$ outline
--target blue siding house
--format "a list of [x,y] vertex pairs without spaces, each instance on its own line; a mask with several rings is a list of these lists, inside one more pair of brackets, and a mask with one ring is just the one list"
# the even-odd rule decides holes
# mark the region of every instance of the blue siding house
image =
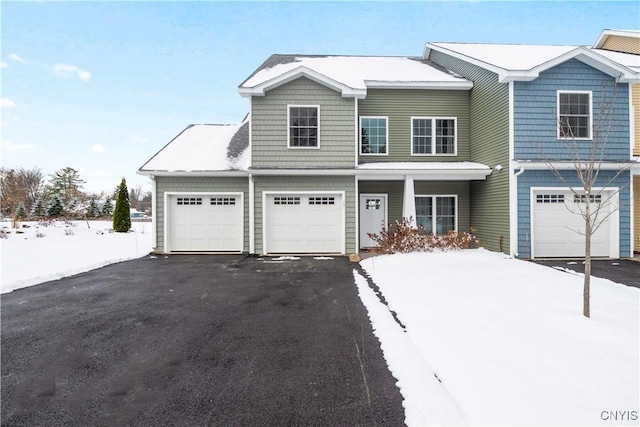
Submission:
[[[508,176],[502,182],[509,191],[494,191],[509,199],[508,213],[503,212],[501,218],[508,218],[509,253],[513,256],[524,258],[584,257],[584,220],[581,214],[586,197],[576,171],[576,162],[585,163],[597,144],[596,156],[600,171],[590,198],[599,208],[599,217],[594,221],[600,225],[592,236],[592,255],[602,257],[629,257],[633,255],[632,232],[633,201],[631,195],[632,129],[631,84],[639,81],[640,56],[608,52],[593,48],[569,46],[503,45],[443,43],[427,43],[423,56],[475,82],[472,91],[509,94],[505,96],[477,96],[479,102],[471,105],[472,130],[474,117],[482,118],[481,110],[507,108],[508,124],[497,121],[493,125],[503,128],[503,136],[482,144],[496,152],[496,162],[506,160],[507,164],[492,165],[494,175],[505,172]],[[472,203],[471,221],[482,216],[476,212]],[[491,186],[493,181],[489,178],[484,185]],[[497,179],[492,184],[503,189]]]

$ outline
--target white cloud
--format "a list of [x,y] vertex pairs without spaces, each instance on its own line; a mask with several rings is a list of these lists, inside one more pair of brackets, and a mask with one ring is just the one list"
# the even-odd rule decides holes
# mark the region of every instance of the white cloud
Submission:
[[110,172],[106,171],[96,170],[97,171],[92,171],[91,174],[92,176],[101,177],[110,177],[114,175]]
[[68,78],[77,77],[83,81],[88,81],[91,77],[91,72],[81,69],[75,65],[61,64],[57,64],[53,66],[54,73],[59,77],[64,78]]
[[2,140],[0,143],[0,147],[4,150],[10,151],[25,150],[31,150],[35,148],[36,147],[32,144],[23,144],[13,143],[12,141],[6,140]]
[[0,61],[0,68],[8,68],[9,64],[4,61]]
[[0,101],[0,108],[14,108],[16,107],[16,103],[12,100],[8,98],[1,98]]
[[96,144],[91,147],[91,150],[100,153],[106,153],[106,150],[104,146],[100,144]]
[[18,55],[14,53],[11,53],[9,56],[10,59],[16,62],[26,63],[27,61]]
[[148,141],[147,138],[146,138],[139,136],[133,136],[131,139],[131,143],[136,144],[142,144],[147,142]]

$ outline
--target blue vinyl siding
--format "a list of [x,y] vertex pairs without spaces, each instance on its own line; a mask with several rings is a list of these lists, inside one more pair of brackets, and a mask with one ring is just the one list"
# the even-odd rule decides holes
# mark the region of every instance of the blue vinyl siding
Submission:
[[[629,106],[629,92],[627,84],[619,84],[615,87],[613,78],[575,59],[573,59],[541,73],[538,78],[530,82],[514,82],[514,155],[516,160],[538,160],[546,158],[557,160],[571,160],[570,152],[565,141],[557,139],[557,90],[580,91],[592,91],[593,114],[591,120],[597,120],[601,104],[614,98],[615,104],[604,160],[620,160],[629,159],[630,147]],[[584,157],[588,153],[594,140],[577,141]],[[599,143],[603,142],[602,135]]]
[[[562,181],[550,171],[543,170],[526,171],[518,177],[518,252],[520,258],[529,258],[531,251],[531,219],[530,215],[531,201],[530,187],[565,187],[569,186],[581,187],[574,171],[563,171],[562,176],[566,182]],[[620,257],[626,257],[631,256],[630,237],[630,191],[629,187],[630,177],[628,170],[613,179],[617,171],[601,171],[596,187],[620,187],[619,198],[619,229]]]

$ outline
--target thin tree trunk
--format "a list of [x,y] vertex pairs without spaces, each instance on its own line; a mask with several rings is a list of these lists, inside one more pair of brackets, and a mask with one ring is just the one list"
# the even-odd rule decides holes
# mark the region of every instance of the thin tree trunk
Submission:
[[591,242],[592,228],[590,212],[590,201],[589,199],[590,195],[588,192],[585,198],[585,271],[584,276],[583,299],[583,315],[588,318],[590,318],[590,289],[591,267]]

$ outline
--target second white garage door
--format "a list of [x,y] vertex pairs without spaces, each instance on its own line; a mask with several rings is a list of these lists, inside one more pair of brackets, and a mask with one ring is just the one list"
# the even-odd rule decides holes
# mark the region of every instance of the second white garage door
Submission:
[[168,234],[168,250],[172,252],[180,251],[241,252],[243,248],[244,231],[243,226],[243,204],[241,194],[180,194],[167,197],[168,209],[168,216],[165,229]]
[[[584,196],[579,197],[567,190],[547,190],[534,190],[531,201],[533,220],[532,226],[533,248],[533,254],[534,258],[553,257],[584,257],[585,253],[585,221],[579,213],[580,205],[584,205]],[[616,217],[614,211],[614,215],[609,216],[593,235],[591,243],[591,255],[597,257],[618,257],[617,245],[619,240],[615,230]],[[607,202],[608,194],[593,195],[591,199],[595,205]],[[599,218],[604,218],[609,211],[609,206],[604,204]],[[614,201],[609,201],[611,205]]]
[[320,194],[265,194],[264,200],[264,253],[344,253],[344,218],[343,197],[342,193]]

